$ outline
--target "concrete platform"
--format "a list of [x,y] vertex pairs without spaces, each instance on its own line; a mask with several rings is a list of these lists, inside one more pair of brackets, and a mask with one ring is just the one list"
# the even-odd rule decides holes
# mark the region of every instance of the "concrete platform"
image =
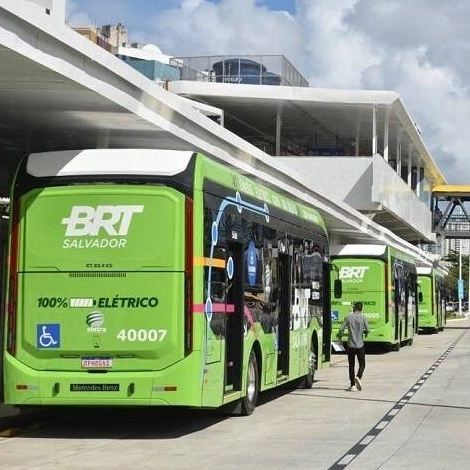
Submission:
[[258,470],[262,469],[277,470],[337,470],[345,468],[352,470],[411,470],[424,468],[428,470],[467,470],[470,466],[470,447],[467,443],[470,429],[470,318],[449,320],[446,329],[438,334],[416,336],[413,346],[403,346],[399,352],[368,352],[362,392],[349,392],[347,357],[343,354],[334,354],[330,368],[318,372],[314,388],[307,390],[277,391],[262,395],[255,413],[249,417],[227,417],[208,412],[185,413],[177,410],[116,410],[107,414],[80,410],[76,414],[35,429],[30,427],[13,438],[0,438],[0,468],[11,470],[66,468],[72,470],[147,468],[190,470],[200,466],[207,470]]
[[470,449],[464,437],[470,435],[470,360],[470,320],[466,317],[448,321],[445,331],[435,335],[419,335],[411,347],[405,346],[397,353],[367,355],[367,365],[363,381],[364,389],[360,392],[343,392],[335,386],[343,374],[343,384],[347,386],[347,362],[345,357],[336,356],[328,373],[323,373],[320,387],[316,387],[313,394],[319,396],[321,387],[325,391],[321,396],[342,399],[336,407],[341,419],[336,424],[340,430],[342,452],[332,465],[328,458],[337,452],[338,442],[330,442],[332,455],[325,451],[324,468],[338,469],[343,468],[363,470],[372,469],[390,470],[424,468],[428,469],[469,469]]

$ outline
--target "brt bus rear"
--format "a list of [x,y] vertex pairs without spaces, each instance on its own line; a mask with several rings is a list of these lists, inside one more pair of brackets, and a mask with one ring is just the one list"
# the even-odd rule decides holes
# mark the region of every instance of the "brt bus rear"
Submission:
[[351,310],[353,304],[358,301],[363,302],[363,313],[368,318],[370,332],[365,340],[366,343],[384,344],[396,350],[405,342],[412,343],[418,325],[417,310],[417,292],[416,269],[410,257],[385,245],[345,245],[332,248],[332,261],[334,268],[331,276],[336,276],[342,281],[343,291],[341,299],[331,297],[332,311],[332,334],[334,340],[345,317]]
[[[304,386],[312,386],[314,370],[329,361],[330,343],[328,248],[324,225],[315,210],[291,201],[204,157],[187,152],[148,150],[95,150],[31,155],[20,167],[13,187],[4,369],[6,403],[17,405],[161,405],[203,407],[228,405],[244,414],[252,413],[259,392],[302,377]],[[275,269],[270,278],[277,280],[277,298],[263,298],[267,265]],[[267,311],[275,320],[263,323]]]
[[[21,195],[14,195],[7,316],[7,349],[5,355],[5,402],[13,404],[148,404],[153,403],[200,404],[200,386],[186,387],[187,380],[197,380],[193,371],[200,360],[199,353],[189,354],[191,343],[188,304],[188,261],[185,256],[192,242],[184,228],[189,224],[184,195],[169,187],[150,187],[124,184],[112,186],[83,184],[69,187],[54,186],[34,189]],[[179,392],[163,394],[165,390]]]
[[419,320],[418,323],[420,331],[436,333],[443,330],[446,322],[446,295],[445,272],[439,267],[417,267],[419,300],[418,309]]

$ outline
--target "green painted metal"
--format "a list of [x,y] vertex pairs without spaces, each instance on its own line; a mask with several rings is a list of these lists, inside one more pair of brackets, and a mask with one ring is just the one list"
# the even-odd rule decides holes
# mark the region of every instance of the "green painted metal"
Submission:
[[335,268],[332,272],[332,276],[337,276],[337,271],[342,282],[343,296],[336,300],[331,292],[332,318],[332,338],[335,339],[344,318],[351,311],[353,303],[359,301],[363,302],[363,311],[369,322],[370,332],[365,340],[366,343],[383,343],[399,348],[402,342],[411,341],[417,332],[418,323],[417,312],[417,299],[416,268],[414,259],[408,255],[390,247],[386,248],[383,256],[334,256],[332,262]]
[[[243,222],[262,227],[256,247],[258,255],[268,253],[274,266],[278,257],[278,247],[263,241],[268,231],[280,245],[289,239],[303,241],[284,254],[293,264],[311,262],[306,240],[314,241],[327,256],[326,228],[318,212],[286,195],[278,193],[251,178],[201,155],[197,155],[190,175],[191,186],[182,189],[173,176],[160,176],[158,182],[118,181],[102,177],[97,183],[68,178],[66,185],[39,180],[19,194],[15,183],[12,193],[16,214],[12,217],[18,233],[16,323],[7,314],[5,344],[15,342],[15,353],[4,351],[5,403],[17,405],[137,405],[214,407],[237,402],[247,393],[247,368],[251,351],[256,354],[260,391],[306,376],[312,366],[311,344],[316,343],[316,367],[323,367],[328,363],[320,348],[324,342],[320,293],[327,283],[306,286],[289,284],[283,298],[288,300],[290,321],[267,330],[262,314],[245,297],[239,315],[243,316],[242,329],[229,332],[239,336],[239,368],[232,379],[226,356],[237,351],[229,350],[226,333],[217,332],[209,316],[220,315],[229,326],[232,307],[227,299],[231,288],[228,250],[238,246],[246,250],[253,238],[242,230]],[[224,280],[226,300],[217,305],[224,311],[209,315],[214,296],[208,296],[216,274]],[[283,374],[278,361],[280,329],[285,328],[289,361]],[[185,316],[188,275],[192,286],[190,326],[191,348],[186,348],[188,320]],[[236,223],[231,232],[227,231],[218,214],[230,213]],[[226,238],[223,246],[213,239],[224,233]],[[191,249],[186,239],[191,224]],[[192,209],[192,220],[187,213],[188,200]],[[281,300],[275,300],[271,306],[274,312]],[[258,305],[265,306],[269,303],[262,297]],[[187,255],[192,256],[189,276]],[[221,194],[211,193],[213,187]]]
[[418,321],[419,329],[423,331],[438,332],[444,328],[446,321],[446,311],[445,313],[446,298],[445,294],[446,288],[444,281],[445,277],[444,273],[438,268],[429,269],[429,273],[418,274],[418,283],[421,300],[418,305]]

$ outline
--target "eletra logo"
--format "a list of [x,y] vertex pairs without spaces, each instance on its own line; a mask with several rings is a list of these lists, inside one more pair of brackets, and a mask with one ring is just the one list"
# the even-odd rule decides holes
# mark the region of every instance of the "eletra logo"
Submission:
[[88,206],[73,206],[69,217],[62,219],[62,224],[66,225],[66,231],[65,236],[97,236],[101,228],[109,235],[113,236],[120,235],[127,235],[130,224],[134,213],[143,213],[144,205],[100,205],[95,208]]
[[104,327],[103,326],[105,318],[102,312],[95,310],[97,311],[93,311],[87,315],[86,319],[86,323],[88,326],[87,332],[106,332],[106,328]]

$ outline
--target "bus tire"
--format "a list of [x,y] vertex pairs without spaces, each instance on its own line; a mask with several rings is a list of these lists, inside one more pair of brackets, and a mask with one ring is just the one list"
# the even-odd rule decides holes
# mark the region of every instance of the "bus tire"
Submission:
[[400,350],[401,346],[402,337],[401,332],[401,328],[400,328],[398,340],[393,346],[393,350],[398,352]]
[[309,358],[309,372],[301,380],[299,384],[299,388],[305,389],[309,389],[313,387],[315,375],[315,371],[317,367],[317,353],[314,341],[312,340],[310,349]]
[[259,377],[257,360],[255,352],[252,350],[249,357],[247,368],[247,372],[245,392],[245,396],[241,399],[240,403],[239,414],[243,416],[251,415],[254,411],[256,406],[259,390]]

